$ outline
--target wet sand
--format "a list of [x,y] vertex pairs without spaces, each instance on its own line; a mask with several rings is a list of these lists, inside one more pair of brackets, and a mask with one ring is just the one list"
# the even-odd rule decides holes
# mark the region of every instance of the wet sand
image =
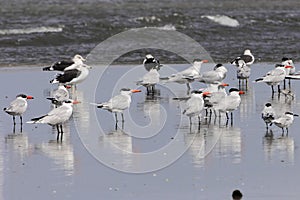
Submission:
[[[239,188],[243,193],[245,199],[299,199],[300,193],[298,189],[299,176],[299,151],[300,137],[297,130],[300,126],[299,118],[295,119],[294,124],[290,127],[288,136],[282,136],[280,128],[272,126],[273,136],[266,136],[265,123],[259,118],[265,102],[271,102],[279,113],[288,110],[300,113],[299,102],[297,98],[300,82],[294,81],[292,87],[297,96],[293,101],[283,97],[271,99],[271,89],[263,83],[252,83],[253,80],[273,68],[274,64],[260,63],[252,65],[252,72],[248,89],[242,99],[241,107],[235,112],[233,126],[226,126],[225,116],[220,123],[213,120],[209,123],[203,117],[199,131],[196,120],[190,128],[187,116],[181,116],[182,104],[171,99],[176,96],[186,96],[186,86],[172,83],[158,86],[159,93],[147,98],[145,89],[140,93],[133,95],[131,107],[125,114],[125,123],[123,129],[120,123],[116,131],[113,115],[106,111],[95,109],[89,102],[102,102],[108,99],[122,87],[138,87],[134,85],[145,72],[142,66],[112,66],[105,70],[100,66],[93,68],[87,80],[78,86],[77,91],[73,91],[72,97],[83,102],[74,107],[73,119],[64,126],[65,132],[63,142],[56,142],[56,130],[47,125],[24,124],[22,134],[18,123],[14,134],[10,115],[0,112],[0,124],[1,128],[0,139],[0,199],[113,199],[230,199],[232,190]],[[52,108],[46,98],[55,87],[48,82],[56,74],[52,72],[42,72],[40,67],[17,67],[15,68],[1,68],[0,81],[2,86],[0,101],[2,109],[19,93],[25,93],[36,98],[29,102],[28,110],[24,115],[24,122],[46,113]],[[232,87],[237,87],[234,66],[226,65],[229,71],[225,81]],[[187,66],[181,65],[170,65],[160,71],[161,76],[169,75],[173,68],[179,70]],[[197,89],[205,86],[199,83],[193,83],[192,87]],[[208,65],[201,70],[204,71],[213,66]],[[106,76],[100,77],[101,72]]]

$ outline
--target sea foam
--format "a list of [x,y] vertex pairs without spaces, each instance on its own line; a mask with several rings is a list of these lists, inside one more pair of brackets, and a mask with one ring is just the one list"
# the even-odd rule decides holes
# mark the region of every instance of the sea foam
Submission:
[[0,35],[6,35],[21,34],[25,34],[40,33],[57,32],[61,32],[63,31],[63,27],[50,27],[42,26],[40,27],[25,28],[19,29],[4,29],[0,30]]
[[240,25],[238,21],[237,20],[232,18],[225,15],[213,15],[215,16],[209,15],[203,15],[205,16],[201,16],[201,18],[206,18],[221,25],[231,27],[236,27]]

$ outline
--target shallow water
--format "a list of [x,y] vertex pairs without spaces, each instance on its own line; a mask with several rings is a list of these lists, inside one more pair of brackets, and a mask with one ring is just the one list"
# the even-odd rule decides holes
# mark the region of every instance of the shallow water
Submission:
[[[145,72],[142,66],[128,65],[124,66],[116,65],[106,69],[102,66],[93,66],[92,72],[86,81],[79,85],[77,91],[71,95],[83,102],[74,107],[73,119],[64,126],[65,133],[63,142],[56,142],[56,131],[47,125],[24,124],[22,134],[18,123],[14,134],[11,117],[1,111],[0,123],[1,129],[0,136],[0,187],[1,199],[81,199],[85,198],[122,199],[230,199],[231,192],[237,188],[241,189],[246,199],[299,199],[300,193],[297,186],[299,179],[299,151],[300,137],[296,130],[300,125],[298,117],[290,128],[288,136],[282,136],[280,128],[272,127],[274,137],[266,136],[265,126],[259,115],[266,101],[270,101],[279,113],[289,109],[300,114],[299,103],[297,97],[293,100],[286,99],[282,95],[279,100],[276,95],[272,100],[270,87],[262,83],[251,83],[254,79],[273,68],[273,63],[253,64],[250,85],[242,99],[241,107],[235,112],[233,126],[226,126],[225,119],[209,122],[203,117],[199,131],[196,118],[191,129],[187,118],[181,115],[182,103],[171,99],[176,96],[186,96],[186,86],[176,84],[161,84],[157,88],[160,92],[152,97],[146,96],[145,89],[140,93],[133,94],[131,107],[125,114],[125,123],[123,129],[120,121],[116,131],[113,115],[106,111],[95,109],[91,102],[102,102],[109,99],[112,94],[116,94],[121,87],[138,87],[134,84]],[[46,98],[55,87],[48,82],[56,73],[42,72],[40,68],[17,67],[19,68],[1,68],[0,79],[3,88],[0,98],[1,106],[5,107],[18,93],[23,92],[34,96],[35,100],[30,100],[28,109],[24,116],[25,121],[45,113],[52,109]],[[232,87],[237,87],[234,66],[225,65],[230,70],[225,80]],[[183,69],[187,65],[169,65],[160,70],[161,77],[173,71]],[[293,92],[299,91],[299,83],[294,81],[292,87]],[[193,88],[197,89],[205,86],[199,83],[192,83]],[[211,63],[202,67],[203,71],[212,68]]]

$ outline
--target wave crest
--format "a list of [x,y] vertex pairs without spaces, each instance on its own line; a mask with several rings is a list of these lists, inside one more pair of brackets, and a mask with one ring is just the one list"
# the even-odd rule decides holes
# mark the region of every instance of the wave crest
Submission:
[[209,15],[204,15],[206,16],[201,16],[201,18],[206,18],[221,25],[231,27],[236,27],[240,25],[238,21],[237,20],[225,15],[213,15],[215,16]]
[[42,26],[40,27],[23,28],[21,29],[4,29],[0,30],[0,35],[6,35],[25,34],[40,33],[57,32],[62,32],[63,30],[63,26],[57,27],[52,27]]

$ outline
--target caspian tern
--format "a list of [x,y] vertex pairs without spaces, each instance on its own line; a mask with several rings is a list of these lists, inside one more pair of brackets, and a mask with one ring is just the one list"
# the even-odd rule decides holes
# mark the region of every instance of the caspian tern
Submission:
[[192,123],[191,117],[197,116],[200,124],[201,118],[201,112],[202,112],[204,108],[204,104],[203,95],[206,95],[210,93],[208,92],[204,92],[197,90],[193,90],[190,97],[186,102],[186,107],[182,114],[184,114],[188,116],[190,121],[190,126]]
[[248,66],[253,64],[255,60],[254,56],[253,55],[249,49],[246,49],[243,54],[244,55],[239,56],[231,61],[230,63],[233,64],[235,63],[237,59],[242,59]]
[[210,111],[210,118],[211,116],[211,112],[213,109],[216,118],[217,116],[217,112],[215,109],[218,105],[221,101],[222,102],[227,95],[225,88],[227,86],[229,86],[229,84],[225,83],[219,83],[217,84],[209,84],[207,89],[203,90],[206,91],[211,91],[209,95],[206,95],[205,99],[204,97],[205,107],[207,107]]
[[[289,68],[285,68],[286,72],[286,79],[288,79],[289,88],[291,88],[291,79],[295,78],[294,77],[293,75],[295,74],[296,69],[294,64],[291,58],[283,57],[282,60],[281,65],[285,66],[283,67],[290,66]],[[286,83],[284,79],[284,90],[286,87]]]
[[160,76],[157,70],[157,67],[155,67],[151,69],[150,68],[149,72],[148,72],[144,75],[142,80],[137,82],[137,85],[143,85],[147,90],[147,94],[151,93],[154,94],[155,92],[155,86],[158,82],[159,84],[159,76]]
[[265,82],[266,84],[271,86],[272,92],[272,97],[274,94],[274,90],[273,86],[276,85],[278,86],[278,93],[280,93],[280,82],[281,82],[285,79],[286,75],[285,67],[286,68],[290,68],[290,66],[276,65],[276,68],[270,71],[264,76],[255,80],[255,82]]
[[221,82],[225,79],[227,71],[227,69],[221,64],[217,64],[212,71],[208,71],[206,72],[200,73],[199,77],[196,77],[195,80],[201,82],[208,84],[211,84]]
[[295,116],[300,116],[297,114],[295,114],[291,112],[284,112],[286,113],[282,116],[276,119],[272,120],[272,124],[273,122],[274,124],[282,129],[282,134],[284,134],[284,128],[286,128],[286,132],[288,135],[288,127],[293,123],[294,117]]
[[154,68],[156,68],[158,71],[160,68],[160,67],[164,66],[160,64],[159,60],[155,59],[151,54],[147,54],[145,57],[144,61],[143,59],[143,64],[146,70],[149,71]]
[[233,116],[232,112],[238,108],[241,102],[241,99],[240,94],[244,94],[244,91],[240,91],[240,90],[235,88],[231,88],[229,91],[229,95],[225,96],[221,102],[220,102],[215,106],[215,110],[218,111],[219,111],[219,118],[221,114],[222,113],[226,113],[227,123],[229,119],[228,113],[230,112],[231,114],[231,124],[233,124]]
[[195,77],[199,77],[200,73],[200,70],[202,63],[206,63],[209,61],[207,60],[201,60],[197,59],[193,61],[193,65],[190,67],[184,70],[170,76],[169,77],[161,78],[161,80],[163,80],[166,82],[175,82],[181,84],[186,84],[189,92],[190,88],[190,83],[193,82]]
[[66,122],[71,117],[73,110],[73,109],[72,105],[75,104],[80,103],[79,101],[69,100],[62,102],[62,105],[52,110],[47,114],[40,117],[34,118],[27,122],[28,123],[34,123],[32,124],[38,123],[47,124],[52,126],[56,126],[57,130],[57,140],[62,140],[63,136],[63,131],[62,124]]
[[5,108],[4,109],[5,112],[13,116],[13,121],[14,127],[16,123],[15,120],[15,116],[19,116],[20,117],[21,127],[23,123],[22,119],[22,115],[26,110],[28,105],[27,100],[28,99],[33,99],[33,97],[28,95],[22,94],[18,94],[20,95],[17,95],[15,100],[14,100],[10,103],[9,107]]
[[43,71],[64,71],[69,69],[73,69],[76,68],[77,65],[82,65],[84,60],[85,61],[87,60],[82,57],[82,56],[77,54],[69,61],[64,61],[66,60],[56,62],[50,66],[49,67],[45,67],[44,66]]
[[116,125],[118,121],[117,117],[117,113],[121,113],[122,120],[122,124],[124,122],[124,118],[123,113],[124,110],[129,108],[130,107],[131,99],[131,94],[134,93],[141,92],[141,90],[132,89],[126,88],[122,88],[119,95],[115,96],[108,101],[106,102],[97,104],[97,108],[101,108],[105,110],[107,110],[113,113],[115,113]]
[[287,73],[285,74],[290,75],[294,74],[296,69],[295,70],[295,66],[292,59],[290,58],[284,57],[282,58],[282,62],[281,64],[285,66],[292,66],[289,68],[285,68],[285,69]]
[[262,111],[261,116],[264,121],[266,125],[266,129],[268,130],[269,125],[273,124],[272,123],[272,120],[274,120],[276,116],[275,111],[272,106],[271,103],[266,103],[263,110]]
[[53,97],[51,97],[46,98],[52,101],[51,102],[55,105],[61,105],[64,101],[69,100],[70,96],[69,98],[69,92],[68,92],[67,88],[71,88],[70,86],[66,85],[59,85],[57,89],[53,91],[52,96]]

